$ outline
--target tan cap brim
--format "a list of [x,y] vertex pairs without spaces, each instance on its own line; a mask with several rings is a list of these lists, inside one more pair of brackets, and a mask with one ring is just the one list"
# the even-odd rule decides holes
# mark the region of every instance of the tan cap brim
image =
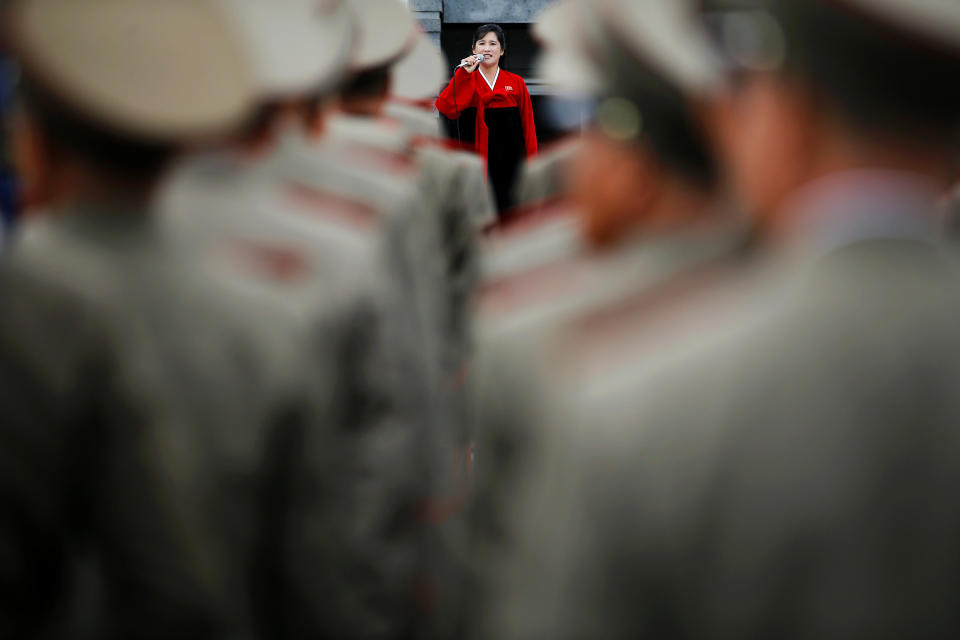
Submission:
[[220,10],[205,0],[29,0],[16,3],[9,16],[14,52],[20,57],[26,75],[85,117],[118,132],[140,138],[173,142],[224,132],[241,123],[253,107],[254,85],[245,52]]
[[597,0],[597,11],[606,29],[618,39],[631,53],[651,66],[651,68],[680,89],[688,92],[699,93],[707,92],[719,86],[723,80],[720,58],[694,18],[694,8],[689,0]]
[[601,28],[593,3],[582,0],[560,0],[551,5],[539,15],[532,29],[534,37],[540,42],[543,52],[537,62],[537,75],[539,79],[563,93],[578,95],[594,94],[602,89],[604,74],[600,64],[590,50],[589,41],[590,35]]
[[331,86],[345,73],[355,36],[354,18],[346,0],[219,0],[220,5],[235,25],[248,49],[254,68],[257,85],[262,98],[268,99],[318,91]]
[[350,64],[351,71],[357,72],[383,66],[395,61],[413,46],[418,26],[410,11],[400,0],[351,0],[351,6],[358,20],[359,38],[358,46],[354,50]]
[[447,76],[446,71],[445,59],[433,41],[420,32],[416,39],[416,43],[411,51],[392,67],[391,71],[393,95],[408,100],[423,100],[436,97]]

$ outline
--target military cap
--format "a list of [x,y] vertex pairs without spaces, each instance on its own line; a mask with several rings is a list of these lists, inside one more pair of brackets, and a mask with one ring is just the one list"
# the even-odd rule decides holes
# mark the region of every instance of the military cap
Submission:
[[333,85],[345,71],[355,37],[355,18],[346,0],[218,0],[220,4],[232,20],[249,51],[260,95],[269,98],[315,91]]
[[567,78],[561,86],[581,98],[580,110],[606,137],[623,142],[642,141],[656,150],[661,160],[695,180],[709,183],[715,174],[702,131],[690,113],[688,98],[713,92],[723,81],[721,57],[714,49],[707,33],[696,19],[692,0],[595,0],[589,3],[579,0],[568,0],[547,13],[537,32],[554,42],[546,53],[547,69]]
[[713,88],[721,77],[719,58],[713,50],[706,35],[699,32],[692,15],[693,5],[687,0],[599,0],[589,3],[578,0],[565,0],[551,6],[540,17],[533,33],[549,51],[541,62],[541,71],[548,81],[578,93],[595,94],[604,90],[614,90],[621,79],[616,75],[625,65],[634,66],[639,63],[681,90],[699,92]]
[[372,69],[386,65],[397,60],[414,45],[417,29],[417,24],[409,10],[398,0],[351,0],[351,5],[358,20],[359,34],[359,44],[355,47],[350,63],[350,70],[356,72]]
[[220,11],[206,0],[25,0],[13,5],[9,18],[12,45],[28,79],[66,107],[105,129],[133,138],[165,142],[177,142],[211,134],[224,133],[242,122],[253,106],[254,85],[244,49]]
[[596,9],[605,28],[634,56],[659,75],[684,92],[699,93],[715,88],[722,77],[719,56],[712,47],[706,33],[701,30],[694,18],[694,4],[688,0],[599,0]]
[[393,95],[403,99],[419,101],[436,97],[440,88],[447,80],[445,59],[437,47],[423,32],[418,30],[415,46],[391,68],[391,85]]
[[601,67],[590,51],[589,34],[598,32],[599,26],[591,6],[583,0],[559,0],[546,8],[538,17],[532,28],[532,34],[544,50],[537,63],[538,75],[547,83],[564,92],[582,95],[595,94],[601,87]]

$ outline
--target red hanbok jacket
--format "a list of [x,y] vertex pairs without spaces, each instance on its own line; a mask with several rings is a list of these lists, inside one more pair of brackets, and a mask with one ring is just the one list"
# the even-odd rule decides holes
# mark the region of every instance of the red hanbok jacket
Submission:
[[436,100],[437,109],[448,118],[456,120],[464,110],[472,107],[477,109],[475,136],[475,148],[484,158],[488,158],[489,133],[485,117],[485,109],[519,108],[526,157],[537,153],[537,140],[531,99],[524,80],[518,75],[502,69],[492,90],[484,78],[479,68],[470,74],[461,68],[457,70],[452,80]]

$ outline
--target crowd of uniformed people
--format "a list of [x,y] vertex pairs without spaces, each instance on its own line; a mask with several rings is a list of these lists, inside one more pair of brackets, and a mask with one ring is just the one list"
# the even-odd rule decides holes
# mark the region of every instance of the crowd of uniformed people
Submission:
[[548,112],[570,135],[525,160],[508,211],[498,211],[484,157],[443,138],[434,101],[451,73],[442,55],[400,0],[16,0],[3,5],[5,143],[0,260],[0,638],[328,638],[344,639],[819,638],[960,637],[960,508],[960,280],[954,238],[960,223],[960,3],[941,0],[554,0],[532,28],[542,50],[536,73],[554,92]]

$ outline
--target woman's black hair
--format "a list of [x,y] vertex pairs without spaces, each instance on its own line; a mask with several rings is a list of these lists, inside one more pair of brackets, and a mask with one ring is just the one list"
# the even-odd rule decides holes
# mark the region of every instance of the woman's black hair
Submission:
[[506,52],[506,38],[503,30],[498,24],[486,24],[479,27],[475,30],[472,42],[472,45],[475,46],[477,42],[487,34],[491,32],[495,33],[500,43],[502,49]]

